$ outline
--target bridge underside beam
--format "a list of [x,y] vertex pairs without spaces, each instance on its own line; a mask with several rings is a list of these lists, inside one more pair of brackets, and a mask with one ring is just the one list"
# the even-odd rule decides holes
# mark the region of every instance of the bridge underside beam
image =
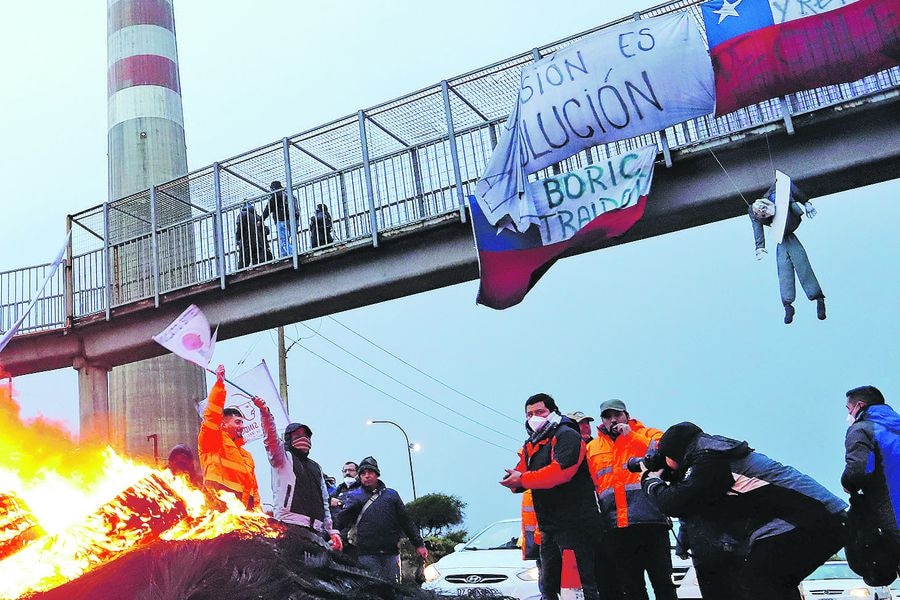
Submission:
[[[154,309],[152,300],[114,310],[110,323],[102,315],[81,319],[71,331],[49,331],[14,338],[2,355],[3,366],[14,376],[71,366],[78,356],[91,363],[114,366],[163,354],[163,348],[150,340],[191,303],[197,303],[219,328],[220,340],[468,281],[478,277],[476,256],[470,226],[449,219],[441,225],[413,228],[402,234],[385,236],[376,249],[368,245],[334,251],[305,261],[296,272],[287,265],[231,276],[225,290],[220,290],[216,281],[164,296],[159,309]],[[750,201],[762,193],[773,180],[772,166],[786,172],[813,198],[900,177],[900,123],[897,96],[877,102],[794,117],[795,135],[789,137],[781,127],[769,126],[768,138],[759,130],[674,153],[674,168],[658,167],[644,218],[615,244],[626,243],[746,214],[747,208],[737,191]],[[729,170],[725,175],[716,158]]]

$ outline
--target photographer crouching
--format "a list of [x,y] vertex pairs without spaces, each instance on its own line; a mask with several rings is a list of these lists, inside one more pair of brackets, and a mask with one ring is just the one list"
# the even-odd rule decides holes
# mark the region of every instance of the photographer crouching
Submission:
[[659,440],[656,454],[645,457],[641,462],[643,468],[642,487],[665,515],[679,518],[691,549],[700,587],[705,600],[747,598],[774,600],[800,600],[799,583],[844,545],[846,504],[810,477],[755,451],[746,442],[704,433],[695,423],[683,422],[670,427]]

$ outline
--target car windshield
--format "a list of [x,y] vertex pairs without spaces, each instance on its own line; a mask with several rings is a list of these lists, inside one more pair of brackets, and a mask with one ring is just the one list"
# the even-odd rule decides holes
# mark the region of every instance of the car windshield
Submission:
[[859,575],[855,574],[846,563],[827,563],[816,569],[811,575],[807,577],[807,580],[822,580],[845,579],[861,579]]
[[467,542],[463,549],[468,550],[484,550],[507,549],[514,549],[518,548],[518,541],[521,534],[521,522],[518,520],[494,523]]

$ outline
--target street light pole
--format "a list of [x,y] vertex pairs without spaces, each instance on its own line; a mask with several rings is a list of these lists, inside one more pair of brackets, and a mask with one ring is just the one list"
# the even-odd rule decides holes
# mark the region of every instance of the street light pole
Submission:
[[417,499],[412,458],[412,449],[417,449],[417,444],[410,443],[407,433],[400,425],[395,422],[387,420],[370,420],[366,423],[370,425],[375,424],[389,424],[398,428],[405,438],[408,455],[411,480],[412,486],[413,500]]

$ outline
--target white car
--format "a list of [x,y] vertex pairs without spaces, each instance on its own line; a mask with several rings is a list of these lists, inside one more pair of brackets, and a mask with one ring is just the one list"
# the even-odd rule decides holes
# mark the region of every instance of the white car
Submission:
[[829,561],[818,568],[802,582],[800,588],[804,600],[889,600],[900,596],[893,595],[889,586],[873,587],[866,585],[860,576],[853,572],[845,561]]
[[[524,560],[518,543],[521,535],[521,519],[507,519],[491,524],[465,543],[457,546],[455,551],[425,569],[426,582],[423,588],[450,595],[483,597],[498,596],[507,596],[525,600],[539,600],[541,596],[538,586],[538,569],[534,560]],[[691,562],[673,556],[673,578],[680,598],[700,598],[695,575]]]
[[539,600],[541,596],[538,587],[538,569],[534,560],[523,560],[518,543],[521,533],[521,519],[507,519],[491,524],[465,543],[457,546],[455,551],[425,569],[426,582],[423,588],[451,595],[485,597],[502,595],[527,600]]

